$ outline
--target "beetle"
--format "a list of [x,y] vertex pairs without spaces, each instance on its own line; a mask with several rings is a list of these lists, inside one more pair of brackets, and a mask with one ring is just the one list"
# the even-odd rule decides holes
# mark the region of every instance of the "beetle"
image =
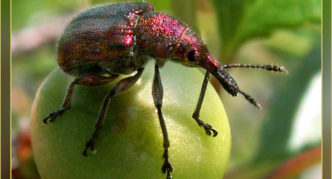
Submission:
[[198,125],[204,129],[207,135],[217,136],[218,132],[210,125],[199,119],[200,111],[209,79],[210,73],[218,80],[225,90],[233,96],[235,96],[239,93],[245,97],[250,103],[259,108],[261,107],[257,101],[239,88],[236,82],[225,69],[232,68],[254,68],[280,72],[287,72],[283,66],[269,65],[236,64],[228,65],[222,65],[214,58],[210,54],[206,46],[196,33],[188,26],[177,19],[162,12],[155,12],[152,4],[145,2],[132,2],[126,3],[108,4],[94,7],[81,13],[68,24],[58,42],[57,51],[57,62],[61,69],[66,73],[75,77],[75,78],[68,87],[64,101],[60,109],[49,114],[43,121],[45,123],[54,122],[57,117],[63,114],[71,108],[71,99],[74,88],[77,85],[96,86],[108,83],[116,79],[121,75],[129,75],[135,72],[135,74],[119,81],[113,86],[109,93],[104,99],[99,115],[94,126],[94,130],[90,138],[86,143],[83,152],[84,157],[88,155],[89,150],[95,151],[95,144],[99,131],[102,130],[105,113],[112,98],[119,93],[128,89],[141,77],[145,66],[150,59],[155,59],[155,70],[152,88],[152,95],[157,112],[163,136],[163,142],[164,154],[163,152],[164,163],[162,167],[162,172],[166,174],[166,178],[171,178],[171,173],[173,168],[169,160],[169,154],[168,149],[170,144],[162,111],[163,91],[159,70],[165,63],[169,59],[190,67],[200,67],[206,70],[199,98],[194,112],[192,116]]

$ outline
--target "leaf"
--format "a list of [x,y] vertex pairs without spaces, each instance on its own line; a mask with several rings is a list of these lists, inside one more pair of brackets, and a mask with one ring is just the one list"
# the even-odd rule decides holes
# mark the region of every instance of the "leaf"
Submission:
[[294,27],[302,25],[307,22],[318,23],[320,22],[321,10],[321,0],[241,0],[212,0],[217,15],[223,50],[223,55],[224,60],[228,61],[233,57],[240,46],[250,39],[267,35],[277,29],[285,27]]
[[175,0],[171,0],[172,4],[173,15],[178,18],[182,21],[189,25],[192,29],[197,30],[196,23],[196,5],[195,1],[189,0],[180,0],[182,1]]
[[38,24],[44,20],[49,20],[49,16],[60,15],[58,14],[63,14],[77,10],[77,9],[86,8],[87,4],[86,0],[80,0],[64,1],[60,0],[48,1],[39,0],[27,1],[21,0],[12,1],[13,12],[12,13],[12,24],[13,32],[17,31],[27,26],[32,26]]
[[[312,78],[320,69],[321,65],[320,61],[321,53],[320,46],[315,48],[304,58],[300,64],[298,64],[294,71],[288,71],[293,75],[289,75],[288,79],[283,83],[278,84],[275,94],[270,101],[273,101],[270,105],[270,110],[267,114],[267,116],[261,128],[259,141],[260,141],[254,161],[261,163],[269,161],[273,161],[276,163],[283,161],[292,155],[288,147],[293,122],[299,105],[303,96],[309,85]],[[286,103],[280,103],[280,101],[289,101]],[[294,62],[294,60],[290,60],[289,63]],[[291,64],[286,66],[292,66]]]
[[[289,73],[285,75],[283,80],[275,81],[275,90],[272,96],[266,101],[271,101],[267,108],[263,108],[266,113],[265,118],[260,128],[258,140],[258,145],[254,154],[249,160],[228,170],[224,178],[262,178],[288,160],[294,157],[299,153],[289,150],[289,145],[292,128],[297,111],[298,108],[301,103],[306,90],[307,90],[312,78],[320,69],[320,57],[321,47],[316,44],[309,54],[303,58],[289,57],[295,60],[290,60],[288,58],[286,66]],[[242,145],[245,150],[251,150],[246,144],[248,138],[242,138],[244,145]],[[294,166],[300,168],[304,165],[306,165],[304,161],[300,166]],[[232,136],[235,137],[237,133]]]

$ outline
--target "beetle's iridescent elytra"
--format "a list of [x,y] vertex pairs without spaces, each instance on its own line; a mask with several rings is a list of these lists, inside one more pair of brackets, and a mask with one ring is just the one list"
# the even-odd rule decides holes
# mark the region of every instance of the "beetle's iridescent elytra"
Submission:
[[169,153],[168,149],[170,144],[167,133],[167,129],[163,118],[162,107],[163,90],[159,70],[165,63],[169,59],[180,63],[189,67],[197,67],[206,69],[206,73],[196,108],[192,116],[200,127],[205,130],[206,134],[216,136],[218,132],[208,124],[199,119],[199,115],[209,78],[210,73],[216,78],[227,92],[234,96],[240,93],[251,103],[257,107],[260,107],[256,100],[240,90],[236,82],[225,69],[236,67],[255,68],[273,71],[286,72],[285,68],[274,65],[256,65],[244,64],[222,65],[214,58],[210,54],[206,46],[195,32],[185,24],[173,17],[161,12],[155,12],[153,6],[147,2],[131,2],[129,3],[108,4],[95,7],[83,12],[73,19],[66,27],[58,42],[57,55],[57,60],[60,67],[63,71],[75,77],[74,81],[70,84],[64,101],[62,107],[58,110],[49,114],[43,121],[45,123],[50,122],[54,122],[56,118],[71,108],[71,98],[75,85],[85,85],[89,86],[102,85],[110,82],[124,74],[128,75],[136,71],[136,74],[121,80],[115,84],[105,98],[103,103],[91,137],[87,142],[83,151],[84,156],[88,155],[89,150],[95,150],[95,142],[99,132],[102,127],[105,113],[112,97],[120,92],[128,89],[139,79],[149,59],[155,59],[155,72],[152,89],[152,95],[159,119],[164,139],[163,146],[164,148],[162,172],[167,173],[166,178],[171,178],[171,173],[173,169],[169,160]]

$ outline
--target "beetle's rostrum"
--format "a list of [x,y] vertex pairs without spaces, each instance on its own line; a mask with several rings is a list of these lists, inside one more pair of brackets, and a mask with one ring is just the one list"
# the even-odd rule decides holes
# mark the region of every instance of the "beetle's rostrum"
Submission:
[[100,130],[103,125],[104,116],[112,97],[129,88],[140,78],[146,64],[151,59],[156,60],[154,78],[152,88],[152,94],[161,127],[164,140],[163,146],[164,150],[162,172],[167,173],[166,177],[170,179],[173,168],[169,160],[169,141],[162,111],[163,90],[159,70],[165,63],[169,59],[190,67],[197,67],[204,68],[206,72],[199,98],[196,108],[192,116],[199,126],[204,128],[206,134],[215,136],[219,133],[212,126],[202,121],[199,116],[209,78],[210,73],[216,77],[225,90],[233,96],[235,96],[239,93],[243,95],[249,102],[259,108],[261,107],[252,97],[240,90],[236,82],[225,69],[237,67],[265,69],[269,71],[286,72],[285,68],[274,65],[256,65],[244,64],[220,65],[218,61],[210,55],[206,46],[195,32],[189,27],[175,18],[164,13],[156,12],[151,4],[146,2],[132,2],[128,3],[109,4],[95,7],[83,12],[71,21],[66,27],[58,42],[57,55],[57,60],[60,67],[66,73],[74,76],[75,78],[68,88],[65,99],[60,109],[49,114],[43,121],[45,123],[50,122],[54,122],[56,118],[71,108],[71,99],[74,88],[77,85],[93,86],[106,84],[116,79],[121,75],[126,75],[136,72],[136,74],[121,80],[115,84],[105,98],[97,120],[91,137],[87,142],[83,151],[84,156],[88,155],[89,150],[95,151],[95,143]]

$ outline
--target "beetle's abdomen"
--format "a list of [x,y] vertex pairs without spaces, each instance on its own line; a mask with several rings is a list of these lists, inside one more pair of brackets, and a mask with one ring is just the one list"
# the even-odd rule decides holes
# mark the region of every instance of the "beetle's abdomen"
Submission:
[[188,27],[175,18],[163,13],[154,12],[150,12],[144,14],[139,20],[137,25],[136,32],[137,44],[141,50],[153,57],[167,58],[172,54],[175,48],[177,48],[178,43],[183,33]]
[[130,27],[124,18],[116,17],[112,19],[88,19],[70,24],[66,29],[58,44],[58,61],[59,65],[65,72],[73,74],[89,72],[97,63],[110,67],[114,62],[114,66],[119,63],[126,63],[125,57],[126,58],[130,52],[133,41],[133,28]]
[[98,73],[102,71],[102,68],[107,68],[108,71],[117,74],[127,74],[136,70],[138,62],[133,62],[137,54],[134,53],[135,39],[134,30],[140,15],[148,11],[153,11],[153,7],[151,4],[144,2],[138,2],[134,3],[126,3],[112,4],[93,8],[84,12],[72,20],[70,24],[66,28],[58,44],[58,62],[61,69],[70,74],[77,75],[89,73]]

